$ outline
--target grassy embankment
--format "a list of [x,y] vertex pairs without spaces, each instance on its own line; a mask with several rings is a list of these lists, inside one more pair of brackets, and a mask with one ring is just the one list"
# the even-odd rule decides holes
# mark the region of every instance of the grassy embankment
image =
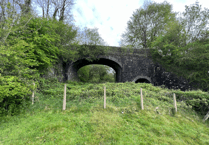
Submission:
[[[89,144],[93,145],[100,144],[164,144],[180,145],[187,144],[209,144],[209,130],[208,119],[205,123],[201,123],[204,116],[199,115],[192,110],[191,107],[187,107],[185,103],[181,102],[177,102],[178,112],[174,115],[171,110],[173,106],[173,93],[176,93],[176,98],[180,94],[197,93],[197,91],[186,92],[164,89],[159,87],[155,87],[150,84],[120,83],[92,84],[67,83],[67,107],[65,111],[62,111],[64,84],[62,83],[51,83],[42,85],[42,92],[36,92],[34,96],[39,97],[39,102],[35,102],[35,104],[30,106],[26,113],[16,116],[1,118],[0,127],[0,144],[6,145],[33,144],[44,144],[51,145],[56,144],[60,145]],[[103,86],[106,85],[107,93],[107,108],[103,109]],[[143,88],[144,106],[144,110],[140,110],[140,88]],[[158,112],[155,111],[156,107],[159,107]]]

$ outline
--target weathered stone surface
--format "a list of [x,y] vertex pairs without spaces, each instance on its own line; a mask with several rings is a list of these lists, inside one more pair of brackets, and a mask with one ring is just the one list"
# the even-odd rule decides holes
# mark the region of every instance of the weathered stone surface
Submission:
[[149,50],[147,50],[147,56],[146,58],[145,51],[141,49],[133,49],[133,52],[130,50],[124,53],[120,47],[111,47],[112,52],[111,50],[107,55],[101,55],[97,56],[98,59],[91,62],[85,59],[86,58],[81,58],[73,62],[70,62],[67,64],[61,69],[59,64],[59,68],[62,72],[63,77],[63,81],[72,80],[79,80],[78,76],[77,75],[77,71],[82,67],[86,65],[93,64],[101,64],[109,66],[115,70],[116,74],[116,82],[140,82],[151,83],[156,86],[166,85],[165,86],[166,88],[173,89],[179,89],[183,91],[187,90],[196,89],[190,85],[189,86],[189,81],[181,77],[178,78],[176,75],[170,72],[166,72],[164,68],[162,68],[160,64],[156,63],[153,62],[151,56],[149,52]]

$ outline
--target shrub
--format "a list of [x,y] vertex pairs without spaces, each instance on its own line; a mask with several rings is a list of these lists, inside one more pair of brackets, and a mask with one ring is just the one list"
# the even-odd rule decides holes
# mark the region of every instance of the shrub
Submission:
[[0,114],[3,115],[12,115],[10,116],[17,115],[25,106],[26,108],[29,104],[30,98],[29,96],[32,94],[29,87],[18,78],[19,77],[13,76],[1,76],[0,79]]

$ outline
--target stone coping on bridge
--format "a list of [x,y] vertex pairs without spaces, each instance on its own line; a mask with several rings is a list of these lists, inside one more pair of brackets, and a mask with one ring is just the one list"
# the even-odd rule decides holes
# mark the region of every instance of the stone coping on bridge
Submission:
[[[130,52],[134,51],[132,52],[137,53],[141,53],[141,54],[145,53],[145,50],[144,48],[137,48],[123,47],[113,46],[109,46],[97,45],[95,46],[105,47],[109,47],[112,49],[110,50],[114,50],[111,52],[115,52],[113,51],[115,50],[121,52],[127,50]],[[146,49],[147,51],[147,52],[151,49],[149,48]],[[90,45],[85,45],[88,46],[92,46]]]

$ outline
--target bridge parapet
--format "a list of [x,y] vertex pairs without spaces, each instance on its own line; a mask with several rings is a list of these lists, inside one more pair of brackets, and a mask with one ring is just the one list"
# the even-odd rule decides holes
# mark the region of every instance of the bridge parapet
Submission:
[[141,56],[145,56],[146,52],[149,57],[150,55],[150,48],[146,49],[147,50],[143,49],[129,48],[122,47],[110,46],[99,46],[102,47],[109,47],[107,54],[111,54],[124,55],[132,55]]

